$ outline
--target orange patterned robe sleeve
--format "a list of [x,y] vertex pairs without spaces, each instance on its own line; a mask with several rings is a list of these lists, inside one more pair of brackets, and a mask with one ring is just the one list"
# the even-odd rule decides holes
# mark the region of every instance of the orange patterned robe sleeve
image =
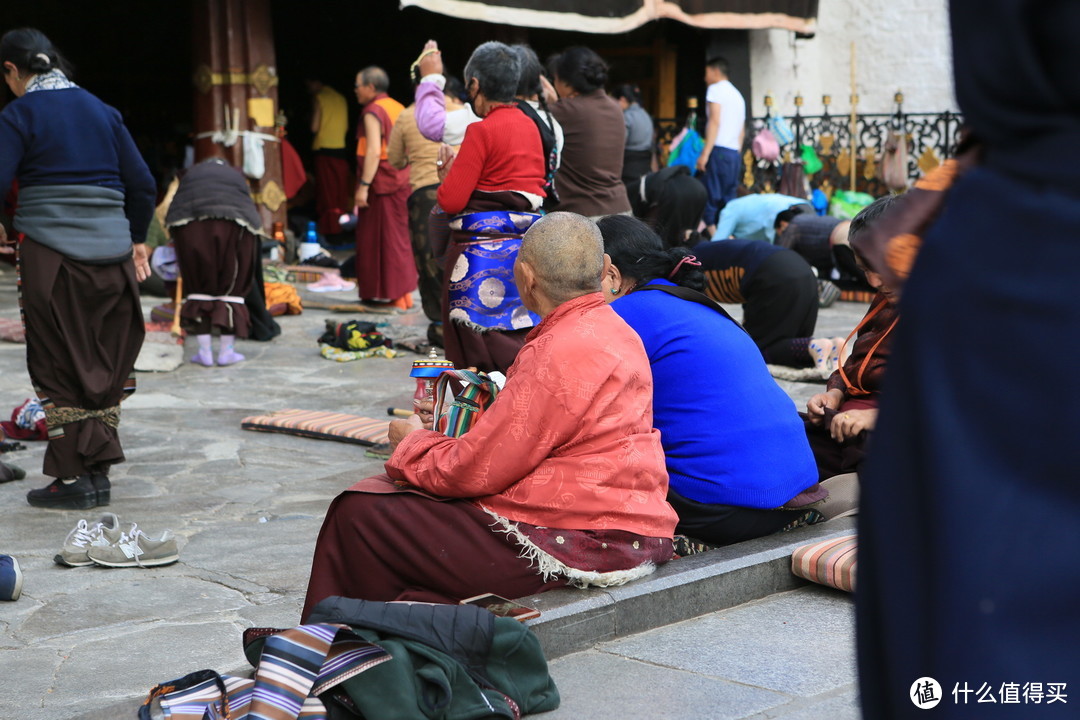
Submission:
[[404,439],[386,465],[387,474],[441,496],[473,499],[483,508],[509,520],[562,529],[622,530],[650,537],[671,537],[677,517],[666,501],[667,475],[658,431],[652,429],[652,381],[648,359],[638,336],[594,293],[563,304],[534,329],[509,372],[506,387],[467,435],[453,439],[431,431],[414,431]]

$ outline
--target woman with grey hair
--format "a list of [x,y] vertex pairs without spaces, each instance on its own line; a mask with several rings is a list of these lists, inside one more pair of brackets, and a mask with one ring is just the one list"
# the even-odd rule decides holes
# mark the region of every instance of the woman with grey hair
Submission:
[[[470,104],[483,121],[469,125],[457,156],[446,144],[440,149],[438,202],[450,223],[451,239],[445,255],[444,336],[446,356],[459,367],[472,366],[484,371],[507,371],[529,331],[539,320],[523,307],[514,282],[513,267],[522,234],[540,216],[535,214],[543,202],[547,167],[538,128],[515,104],[521,66],[518,54],[505,44],[490,41],[476,48],[465,67],[464,80]],[[442,73],[441,58],[435,71]]]

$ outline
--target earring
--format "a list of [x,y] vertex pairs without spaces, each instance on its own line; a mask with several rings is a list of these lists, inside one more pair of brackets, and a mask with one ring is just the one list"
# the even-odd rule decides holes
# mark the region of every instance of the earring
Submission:
[[612,295],[617,295],[619,291],[619,290],[615,288],[611,288],[610,292],[611,292]]

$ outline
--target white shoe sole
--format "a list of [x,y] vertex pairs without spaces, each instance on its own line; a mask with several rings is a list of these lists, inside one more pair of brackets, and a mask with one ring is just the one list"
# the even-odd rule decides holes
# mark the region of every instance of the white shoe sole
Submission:
[[54,555],[54,563],[67,567],[80,567],[91,566],[95,564],[94,561],[88,559],[84,562],[74,562],[64,559],[61,554]]
[[154,567],[167,565],[175,563],[180,559],[178,554],[174,556],[169,556],[162,558],[148,559],[144,559],[139,562],[131,561],[115,562],[92,559],[93,564],[105,567],[117,568],[138,567]]

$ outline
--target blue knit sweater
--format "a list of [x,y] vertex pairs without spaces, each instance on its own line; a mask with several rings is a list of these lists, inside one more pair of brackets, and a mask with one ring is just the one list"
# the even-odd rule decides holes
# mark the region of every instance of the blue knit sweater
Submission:
[[21,188],[36,186],[90,185],[113,189],[124,194],[124,213],[130,223],[132,242],[144,242],[153,212],[156,193],[155,182],[117,111],[82,88],[76,88],[33,91],[9,103],[0,114],[0,197],[7,193],[14,179],[18,179]]
[[[817,481],[817,471],[802,423],[791,400],[771,377],[755,344],[742,329],[713,309],[662,292],[640,290],[615,301],[611,307],[640,335],[651,363],[654,383],[654,426],[660,430],[672,489],[683,497],[702,503],[758,508],[777,508]],[[663,279],[649,283],[673,285]]]

